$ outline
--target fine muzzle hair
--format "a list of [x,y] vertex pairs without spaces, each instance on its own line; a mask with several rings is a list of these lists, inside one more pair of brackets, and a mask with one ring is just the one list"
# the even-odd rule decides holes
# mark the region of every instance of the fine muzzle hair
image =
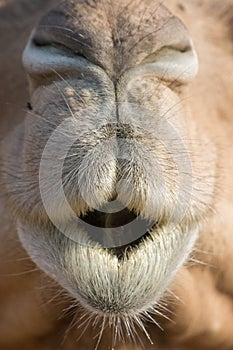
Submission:
[[5,161],[7,170],[5,180],[11,206],[16,217],[19,236],[23,245],[36,264],[63,287],[89,312],[100,317],[115,329],[116,337],[120,336],[119,324],[121,320],[129,337],[133,334],[132,322],[136,322],[149,338],[141,317],[157,324],[156,315],[161,315],[162,301],[176,273],[187,260],[194,246],[204,217],[207,217],[212,204],[215,184],[215,154],[199,150],[214,147],[195,127],[188,112],[183,105],[182,92],[198,73],[198,61],[192,39],[185,25],[158,1],[146,0],[147,11],[143,11],[145,4],[133,0],[128,6],[130,10],[124,11],[124,1],[112,2],[114,18],[106,11],[105,0],[94,1],[90,11],[90,2],[65,0],[50,10],[41,20],[32,33],[23,55],[23,63],[29,79],[32,111],[28,112],[23,123],[12,133]]

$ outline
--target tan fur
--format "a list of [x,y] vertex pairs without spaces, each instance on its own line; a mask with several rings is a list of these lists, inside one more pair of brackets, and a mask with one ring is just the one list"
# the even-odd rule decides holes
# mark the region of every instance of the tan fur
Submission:
[[[201,197],[202,185],[208,196],[212,183],[211,179],[213,159],[217,158],[216,182],[214,192],[214,202],[208,201],[204,204],[211,207],[211,211],[198,208],[196,216],[204,216],[204,224],[189,262],[177,273],[165,296],[166,307],[174,313],[167,312],[167,316],[176,322],[160,319],[164,332],[159,331],[155,325],[147,324],[152,339],[156,345],[151,345],[139,329],[138,332],[147,349],[170,349],[175,350],[190,349],[233,349],[232,329],[233,325],[233,283],[231,262],[233,257],[232,230],[233,226],[232,211],[233,207],[232,174],[233,167],[232,146],[233,126],[232,122],[233,94],[232,57],[233,53],[232,32],[233,1],[168,0],[163,3],[184,22],[190,32],[199,57],[200,70],[196,78],[183,89],[178,91],[182,100],[181,104],[185,112],[185,135],[195,136],[195,142],[188,143],[193,164],[193,172],[197,180]],[[81,338],[75,342],[86,326],[86,320],[81,328],[71,327],[64,339],[64,334],[72,319],[72,313],[59,317],[64,310],[74,303],[64,290],[37,268],[21,247],[16,231],[16,225],[6,205],[4,196],[1,203],[1,240],[0,293],[1,309],[0,332],[0,348],[14,350],[21,348],[27,350],[37,349],[42,350],[60,348],[64,350],[83,349],[94,349],[97,341],[94,337],[100,326],[95,328],[90,324]],[[6,34],[0,36],[1,47],[4,47],[4,55],[0,55],[1,83],[0,95],[1,109],[1,135],[3,139],[1,159],[5,157],[5,147],[9,148],[9,138],[4,139],[7,132],[23,119],[27,100],[26,80],[19,61],[29,33],[36,21],[49,6],[48,2],[36,2],[31,8],[28,1],[6,1],[0,4],[0,28]],[[114,66],[102,50],[103,57],[92,55],[89,60],[101,61],[109,75],[113,77],[119,73],[123,63],[118,61]],[[93,17],[93,21],[97,26],[104,21],[106,38],[102,45],[110,45],[106,52],[111,52],[111,37],[106,34],[111,23],[111,6],[105,2],[110,20]],[[105,349],[112,345],[111,330],[105,329],[98,349]],[[38,215],[47,220],[37,202],[39,209],[35,208],[29,217],[23,218],[28,222],[36,222]],[[134,11],[135,5],[134,1],[123,9],[128,16]],[[21,206],[13,209],[20,218],[25,215]],[[67,98],[74,109],[79,113],[77,105],[72,105],[72,97],[67,90]],[[76,311],[79,318],[85,312],[79,304]],[[139,340],[136,348],[127,344],[126,349],[141,350]],[[131,206],[140,205],[140,198],[133,198]],[[57,108],[52,106],[51,115],[54,122]],[[29,161],[26,165],[31,167],[33,157],[29,155]],[[10,147],[15,146],[16,153],[18,145],[11,140]],[[78,211],[77,204],[74,200],[73,207]],[[58,1],[51,1],[49,5],[54,5]],[[116,349],[122,349],[120,342]],[[124,57],[128,57],[126,48]],[[36,85],[31,84],[31,91]],[[203,196],[203,202],[208,200]],[[141,6],[138,11],[142,13]],[[199,264],[198,259],[204,264]],[[12,208],[15,203],[11,202]]]

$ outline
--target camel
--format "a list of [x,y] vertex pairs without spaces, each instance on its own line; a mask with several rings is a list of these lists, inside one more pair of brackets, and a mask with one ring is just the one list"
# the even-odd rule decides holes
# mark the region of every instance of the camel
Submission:
[[0,348],[14,350],[78,349],[179,350],[233,348],[232,328],[233,324],[233,284],[231,262],[233,255],[232,233],[233,221],[231,213],[233,202],[232,179],[232,107],[233,102],[232,41],[233,1],[165,0],[124,1],[98,0],[31,1],[1,0],[0,7],[1,45],[4,49],[1,55],[1,156],[1,244],[0,289],[1,301]]

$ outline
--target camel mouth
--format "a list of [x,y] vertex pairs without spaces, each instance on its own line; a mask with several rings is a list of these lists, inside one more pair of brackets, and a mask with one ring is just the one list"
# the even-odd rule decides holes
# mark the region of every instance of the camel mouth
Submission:
[[151,231],[153,231],[157,225],[156,220],[148,220],[135,213],[135,212],[126,208],[124,208],[118,212],[105,212],[98,210],[89,211],[84,215],[79,216],[80,221],[84,224],[87,232],[90,239],[109,251],[111,253],[115,255],[120,259],[128,255],[133,249],[137,249],[143,241],[151,236]]

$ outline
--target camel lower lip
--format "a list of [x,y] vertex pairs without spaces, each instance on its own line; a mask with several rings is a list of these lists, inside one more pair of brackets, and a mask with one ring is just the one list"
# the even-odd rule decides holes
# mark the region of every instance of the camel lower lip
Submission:
[[[197,236],[198,230],[184,231],[178,227],[159,228],[150,233],[151,238],[143,239],[137,250],[133,248],[128,258],[125,254],[119,261],[117,254],[111,254],[109,250],[89,244],[86,232],[80,231],[80,236],[82,236],[83,244],[78,244],[72,240],[68,239],[54,228],[50,230],[32,226],[23,226],[19,224],[19,232],[22,243],[30,253],[34,261],[45,271],[55,278],[75,297],[87,308],[100,314],[135,314],[147,309],[157,301],[172,279],[175,273],[183,264],[192,248]],[[36,250],[34,237],[37,237],[37,244],[42,248],[43,255],[39,257],[34,254]],[[48,244],[45,237],[50,237],[50,243]],[[54,252],[58,246],[59,252]],[[130,279],[130,291],[128,283]]]

